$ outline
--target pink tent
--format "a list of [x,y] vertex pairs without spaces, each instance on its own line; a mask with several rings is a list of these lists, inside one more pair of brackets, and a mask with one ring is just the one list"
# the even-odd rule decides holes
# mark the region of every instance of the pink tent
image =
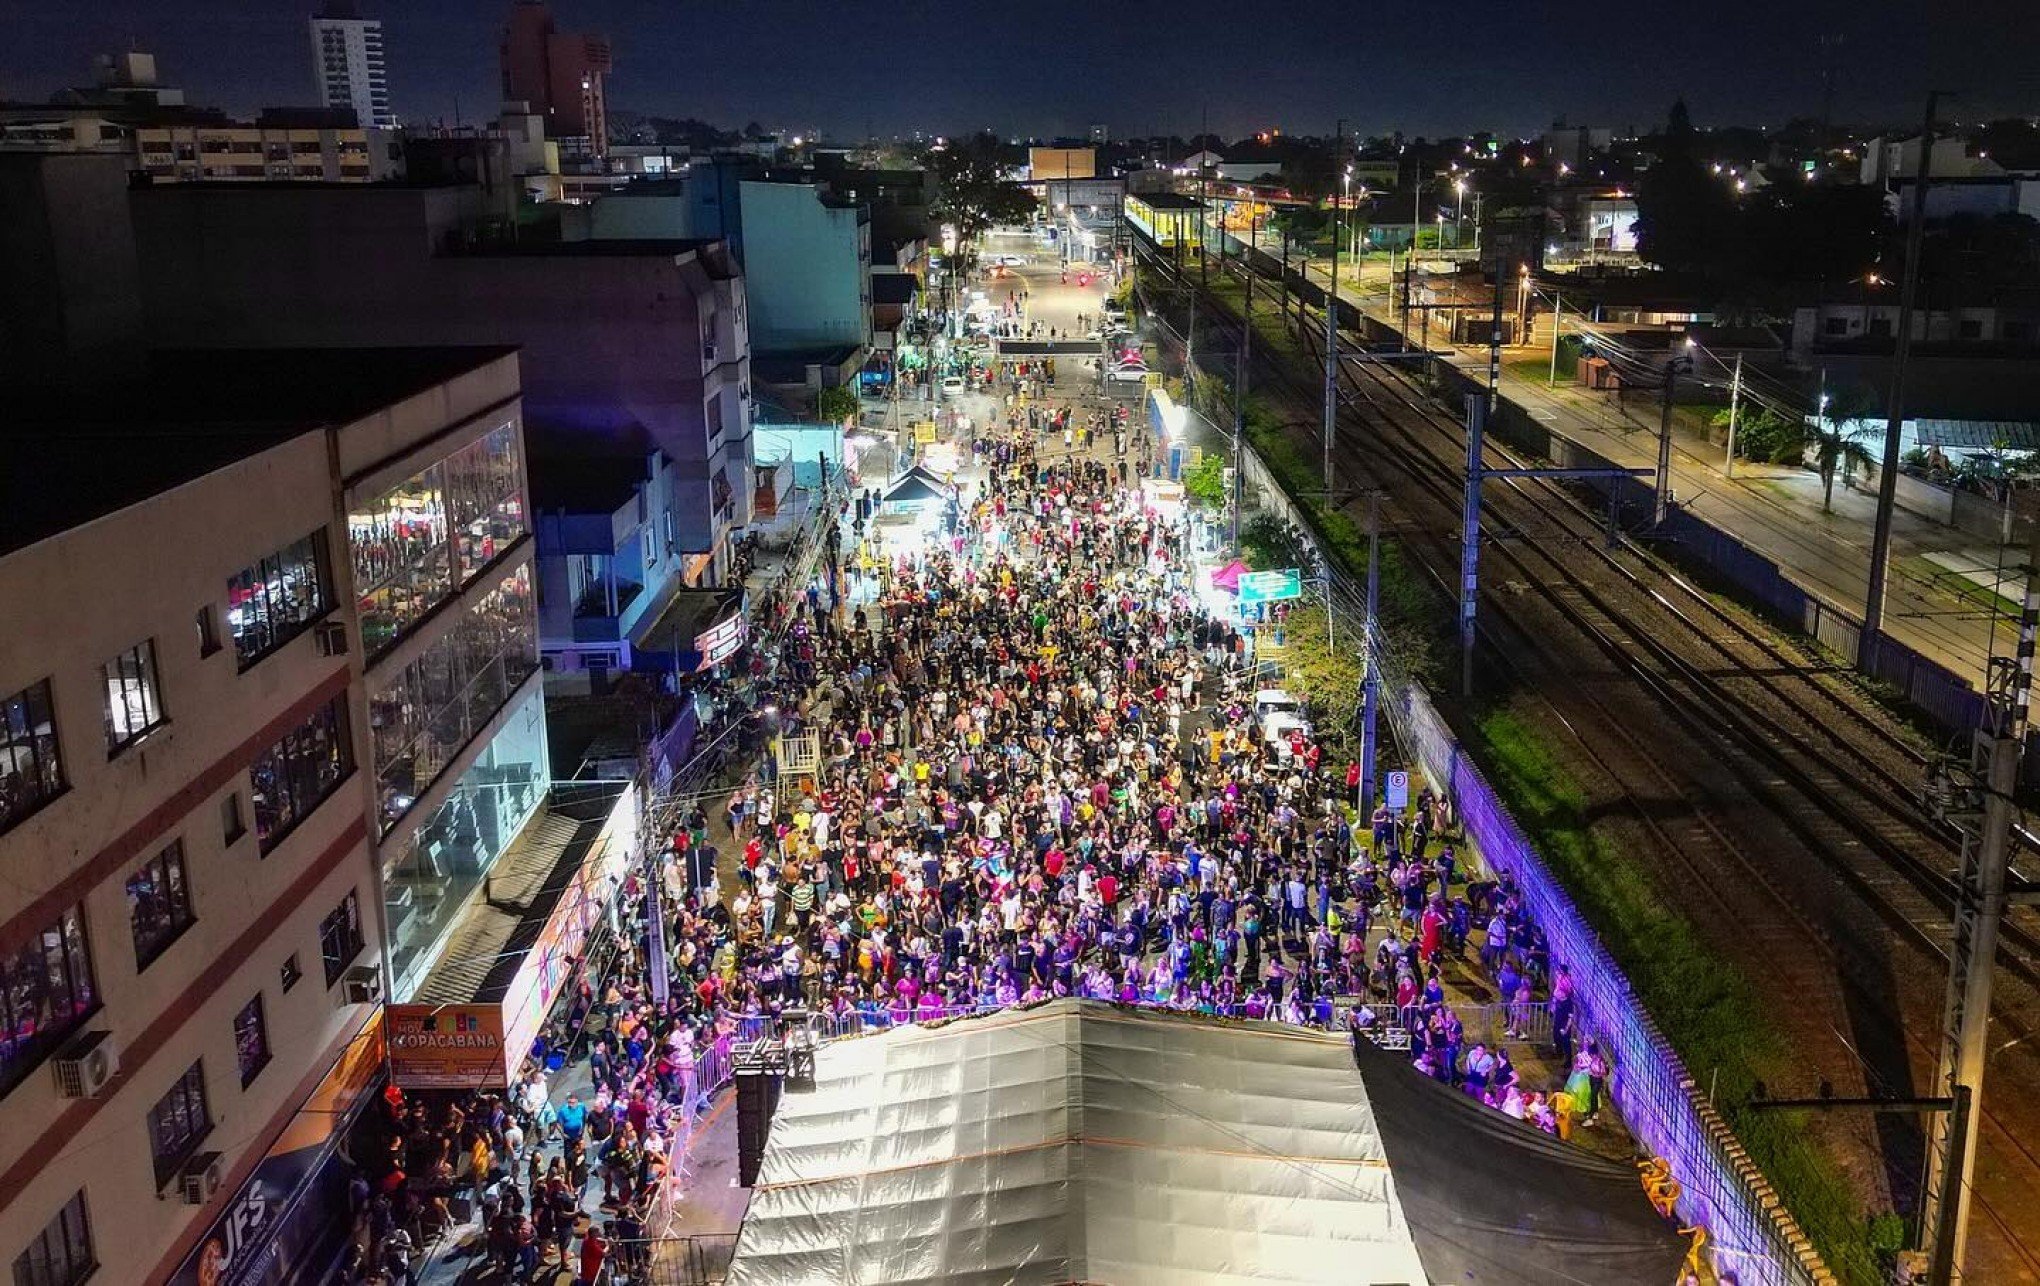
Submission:
[[1240,577],[1249,570],[1242,560],[1235,560],[1212,574],[1212,582],[1215,587],[1237,594]]

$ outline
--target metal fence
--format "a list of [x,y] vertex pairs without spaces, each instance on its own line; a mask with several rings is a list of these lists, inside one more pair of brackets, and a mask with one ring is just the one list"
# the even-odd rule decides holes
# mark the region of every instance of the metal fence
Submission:
[[719,1286],[728,1279],[737,1243],[737,1233],[669,1236],[613,1241],[596,1286]]

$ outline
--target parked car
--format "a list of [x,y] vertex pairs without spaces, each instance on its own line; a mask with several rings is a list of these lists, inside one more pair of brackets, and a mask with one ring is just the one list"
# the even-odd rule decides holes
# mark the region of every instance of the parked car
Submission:
[[944,398],[960,396],[967,391],[967,382],[964,377],[957,375],[943,377],[940,386]]
[[1149,373],[1148,368],[1142,363],[1125,363],[1112,367],[1106,374],[1107,379],[1115,382],[1138,383],[1145,381]]

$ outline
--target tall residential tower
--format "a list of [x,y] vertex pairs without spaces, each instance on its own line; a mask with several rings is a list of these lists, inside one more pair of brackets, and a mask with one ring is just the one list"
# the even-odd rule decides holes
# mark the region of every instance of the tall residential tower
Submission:
[[362,18],[351,0],[330,0],[324,9],[310,19],[313,65],[321,105],[353,108],[360,126],[391,129],[397,124],[390,107],[380,20]]

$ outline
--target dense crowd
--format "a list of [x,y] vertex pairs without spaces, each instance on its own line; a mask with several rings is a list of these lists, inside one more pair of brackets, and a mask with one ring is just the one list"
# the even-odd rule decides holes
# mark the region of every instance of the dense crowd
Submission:
[[[1246,638],[1205,611],[1179,557],[1186,533],[1083,447],[1120,427],[1102,408],[1051,412],[1015,409],[970,445],[986,481],[958,498],[926,543],[828,566],[782,613],[783,639],[753,661],[751,701],[790,737],[815,733],[823,756],[813,777],[775,776],[769,764],[727,796],[695,801],[663,864],[671,999],[654,1004],[638,941],[626,941],[603,982],[583,982],[562,1025],[509,1094],[430,1104],[391,1098],[382,1179],[361,1197],[366,1272],[408,1263],[416,1242],[455,1222],[457,1198],[485,1231],[483,1254],[514,1276],[557,1262],[591,1283],[641,1238],[675,1132],[700,1107],[702,1056],[737,1025],[803,1011],[836,1030],[867,1029],[1063,995],[1406,1035],[1416,1066],[1505,1112],[1561,1134],[1594,1116],[1608,1068],[1592,1042],[1574,1042],[1571,988],[1512,884],[1461,867],[1447,801],[1427,792],[1403,815],[1358,798],[1358,765],[1329,762],[1308,738],[1272,745],[1255,733]],[[1556,1093],[1523,1084],[1507,1047],[1469,1041],[1444,991],[1448,962],[1487,980],[1516,1038],[1542,1016],[1568,1082]],[[546,1080],[551,1053],[585,1065],[590,1089],[556,1102]],[[1119,460],[1144,470],[1145,438],[1116,435]],[[580,1213],[598,1180],[609,1227]],[[633,910],[645,893],[632,880],[621,893]]]

